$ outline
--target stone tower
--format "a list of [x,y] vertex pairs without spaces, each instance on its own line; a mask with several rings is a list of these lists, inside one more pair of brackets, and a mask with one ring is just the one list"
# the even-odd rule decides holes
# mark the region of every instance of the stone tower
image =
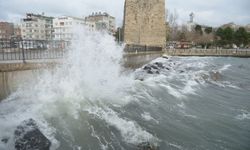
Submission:
[[165,13],[165,0],[125,0],[124,17],[124,42],[127,44],[143,45],[152,46],[164,46],[164,45],[166,41],[166,34]]

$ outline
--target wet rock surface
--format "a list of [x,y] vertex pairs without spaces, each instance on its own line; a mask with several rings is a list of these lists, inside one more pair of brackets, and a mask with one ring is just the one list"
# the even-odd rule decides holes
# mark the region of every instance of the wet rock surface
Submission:
[[171,66],[164,66],[163,63],[159,62],[156,62],[152,64],[149,64],[143,67],[143,70],[149,74],[160,74],[160,72],[165,70],[168,71],[170,70]]
[[51,143],[43,134],[38,128],[37,124],[36,123],[33,119],[31,119],[23,121],[21,125],[19,125],[15,131],[14,136],[15,134],[15,146],[16,150],[49,150],[51,145]]
[[217,81],[222,79],[222,75],[218,72],[210,72],[211,79],[214,81]]
[[144,143],[140,143],[138,146],[138,150],[159,150],[159,147],[157,146],[155,146],[148,142],[142,142]]
[[[147,76],[147,75],[152,76],[158,75],[161,74],[167,75],[173,73],[173,72],[180,75],[185,75],[185,74],[189,75],[189,72],[195,70],[196,70],[196,68],[192,66],[185,66],[185,64],[177,62],[172,59],[168,57],[163,56],[162,59],[156,62],[151,62],[153,63],[148,64],[141,68],[139,72],[140,72],[136,78],[137,80],[144,81]],[[223,76],[220,72],[215,69],[216,70],[206,72],[204,73],[197,73],[195,76],[195,80],[196,82],[201,83],[205,82],[212,83],[211,81],[213,81],[218,82],[223,81]],[[164,60],[165,58],[165,62]]]
[[138,70],[137,75],[135,78],[137,80],[144,81],[145,77],[148,75],[153,75],[166,74],[164,75],[168,74],[168,72],[172,71],[176,71],[181,74],[181,73],[185,73],[185,69],[180,69],[178,68],[180,64],[179,64],[175,62],[170,58],[165,56],[162,56],[160,61],[150,63],[144,66],[140,69]]

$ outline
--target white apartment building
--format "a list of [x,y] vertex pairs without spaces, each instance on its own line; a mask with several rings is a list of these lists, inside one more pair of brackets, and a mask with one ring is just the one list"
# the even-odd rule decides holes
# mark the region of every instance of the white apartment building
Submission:
[[85,24],[85,23],[84,19],[80,18],[67,16],[62,16],[64,17],[58,17],[53,19],[54,36],[54,39],[57,40],[64,40],[68,41],[72,39],[73,37],[73,28],[80,25],[80,26],[84,26]]
[[96,23],[94,22],[88,21],[90,22],[85,22],[85,27],[88,27],[86,28],[90,30],[88,31],[96,31]]
[[110,34],[114,34],[116,30],[116,28],[115,17],[111,16],[108,13],[104,12],[105,13],[98,12],[100,13],[94,12],[96,13],[93,13],[87,17],[85,17],[85,20],[86,24],[92,24],[92,26],[94,26],[97,31],[107,30]]
[[53,37],[53,33],[52,35],[53,30],[52,21],[53,21],[53,17],[50,17],[44,16],[44,13],[40,15],[41,14],[37,14],[27,13],[25,18],[21,20],[21,35],[23,39],[38,40],[51,40]]

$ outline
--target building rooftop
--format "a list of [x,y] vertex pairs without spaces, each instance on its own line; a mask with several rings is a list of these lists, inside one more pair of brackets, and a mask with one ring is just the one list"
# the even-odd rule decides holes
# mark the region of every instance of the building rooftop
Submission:
[[62,17],[57,17],[54,19],[64,20],[70,18],[72,18],[78,20],[84,20],[84,18],[77,17],[69,16],[60,16]]

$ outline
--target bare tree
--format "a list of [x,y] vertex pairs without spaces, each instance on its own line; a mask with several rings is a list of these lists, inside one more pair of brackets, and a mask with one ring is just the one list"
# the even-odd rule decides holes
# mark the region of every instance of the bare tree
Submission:
[[175,8],[174,12],[170,12],[168,9],[167,14],[167,16],[166,14],[168,22],[170,29],[170,31],[169,40],[173,40],[172,41],[177,39],[178,37],[178,25],[177,21],[179,17],[178,13],[177,12]]

